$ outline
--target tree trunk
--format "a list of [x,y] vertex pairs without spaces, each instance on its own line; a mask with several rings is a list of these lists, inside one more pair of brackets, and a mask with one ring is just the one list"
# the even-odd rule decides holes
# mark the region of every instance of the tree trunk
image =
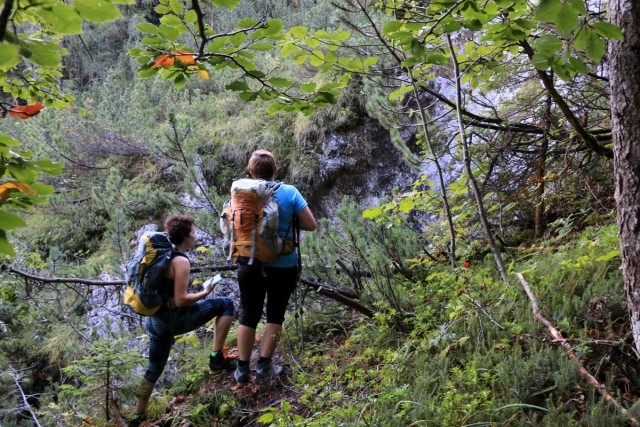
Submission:
[[630,314],[632,332],[635,340],[636,349],[640,350],[640,118],[640,2],[633,0],[609,0],[609,16],[612,23],[620,27],[624,35],[624,40],[613,40],[609,42],[610,68],[610,81],[612,124],[612,133],[614,144],[614,173],[616,189],[615,194],[621,253],[622,267],[626,293]]
[[547,95],[543,111],[543,115],[545,134],[543,138],[536,163],[535,172],[536,179],[538,184],[535,191],[535,219],[534,234],[536,238],[541,238],[546,230],[545,211],[545,181],[547,156],[549,145],[549,134],[551,126],[551,110],[552,100],[550,95]]

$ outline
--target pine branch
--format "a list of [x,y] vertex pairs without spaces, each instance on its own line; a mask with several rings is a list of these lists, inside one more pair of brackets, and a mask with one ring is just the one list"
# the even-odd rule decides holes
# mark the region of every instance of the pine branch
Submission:
[[620,413],[627,416],[629,424],[635,427],[640,427],[640,422],[630,413],[606,390],[606,386],[598,382],[596,378],[591,375],[582,365],[579,359],[573,352],[569,344],[558,330],[554,326],[554,325],[541,314],[539,310],[537,301],[528,284],[521,273],[515,273],[520,281],[531,302],[531,307],[534,317],[546,326],[556,342],[560,342],[562,346],[567,352],[568,356],[575,364],[581,376],[600,393],[601,396]]

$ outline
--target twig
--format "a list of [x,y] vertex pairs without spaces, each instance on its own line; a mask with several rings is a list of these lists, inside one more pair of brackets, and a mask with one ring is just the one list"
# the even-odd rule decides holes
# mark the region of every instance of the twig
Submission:
[[631,414],[605,389],[605,385],[600,383],[584,368],[576,355],[572,352],[571,347],[558,330],[554,327],[552,323],[543,316],[539,311],[537,301],[528,284],[521,273],[515,273],[520,281],[531,302],[531,306],[534,317],[547,327],[552,336],[567,350],[568,357],[573,360],[581,376],[599,392],[601,396],[619,412],[627,417],[630,425],[636,427],[640,427],[640,422]]
[[494,319],[491,315],[481,304],[468,294],[464,293],[463,295],[469,299],[476,307],[486,315],[489,320],[501,330],[502,330],[506,329]]
[[31,407],[23,390],[19,382],[18,376],[15,370],[11,367],[11,375],[20,394],[24,405],[24,409],[29,412],[34,422],[37,427],[41,427],[41,426],[35,413],[31,409]]

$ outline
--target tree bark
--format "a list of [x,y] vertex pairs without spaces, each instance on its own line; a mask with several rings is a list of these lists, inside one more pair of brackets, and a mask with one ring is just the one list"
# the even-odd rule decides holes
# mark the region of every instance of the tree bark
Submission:
[[539,155],[536,163],[535,170],[537,185],[535,192],[535,217],[534,234],[536,238],[541,238],[546,230],[545,211],[545,182],[547,155],[549,147],[549,135],[551,127],[551,110],[552,100],[550,95],[547,95],[543,112],[543,124],[545,131],[545,136],[543,137]]
[[609,45],[610,67],[610,79],[612,130],[614,145],[614,165],[615,193],[623,275],[632,331],[636,348],[640,352],[640,118],[640,2],[633,0],[609,0],[609,16],[611,23],[619,26],[624,34],[624,40],[610,40]]

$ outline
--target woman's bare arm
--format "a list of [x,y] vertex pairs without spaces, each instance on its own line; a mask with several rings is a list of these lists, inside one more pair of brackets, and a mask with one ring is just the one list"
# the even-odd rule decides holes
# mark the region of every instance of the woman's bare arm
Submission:
[[189,278],[191,265],[188,259],[182,256],[177,256],[172,259],[167,276],[171,279],[173,275],[174,285],[174,297],[172,307],[182,307],[196,302],[201,299],[206,297],[213,289],[213,286],[197,293],[188,293]]
[[308,206],[303,209],[297,213],[298,218],[299,216],[301,230],[309,231],[313,231],[317,228],[317,224],[314,216],[309,207]]

